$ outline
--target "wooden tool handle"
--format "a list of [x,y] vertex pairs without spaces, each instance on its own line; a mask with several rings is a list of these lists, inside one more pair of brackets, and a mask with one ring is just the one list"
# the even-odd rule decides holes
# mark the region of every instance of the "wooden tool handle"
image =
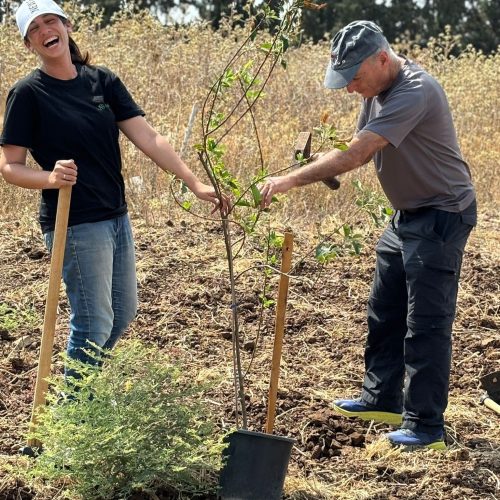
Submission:
[[[51,259],[49,281],[40,351],[32,414],[30,425],[30,430],[35,430],[38,406],[44,405],[48,388],[47,378],[50,373],[56,321],[63,264],[72,188],[68,186],[59,189],[58,202],[55,225],[53,245],[51,253]],[[28,446],[40,446],[35,440],[28,440]]]
[[[311,155],[311,150],[312,134],[309,132],[301,132],[298,136],[295,143],[294,150],[293,163],[296,168],[301,166],[297,161],[297,157],[300,153],[303,159],[308,159]],[[340,181],[336,177],[332,177],[321,181],[332,190],[337,190],[340,186]]]
[[288,291],[289,278],[288,274],[291,268],[291,259],[293,247],[293,233],[286,232],[284,240],[282,254],[281,274],[280,278],[277,307],[276,311],[275,334],[272,362],[271,378],[270,382],[266,428],[266,433],[272,433],[274,427],[276,400],[277,402],[277,393],[284,332],[285,315]]
[[483,401],[484,405],[486,406],[497,413],[500,414],[500,405],[487,396]]

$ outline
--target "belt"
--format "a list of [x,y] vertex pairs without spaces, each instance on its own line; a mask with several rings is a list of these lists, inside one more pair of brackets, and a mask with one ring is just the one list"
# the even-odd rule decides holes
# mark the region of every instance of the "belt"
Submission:
[[432,208],[433,207],[418,207],[420,208],[406,209],[402,209],[398,211],[402,213],[403,214],[414,214],[423,212],[428,210]]

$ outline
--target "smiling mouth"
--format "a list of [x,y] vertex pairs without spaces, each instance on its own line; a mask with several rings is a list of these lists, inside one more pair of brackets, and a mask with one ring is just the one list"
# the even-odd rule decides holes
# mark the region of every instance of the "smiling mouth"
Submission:
[[57,44],[59,42],[59,38],[58,37],[55,37],[51,38],[44,43],[44,46],[48,48],[53,46]]

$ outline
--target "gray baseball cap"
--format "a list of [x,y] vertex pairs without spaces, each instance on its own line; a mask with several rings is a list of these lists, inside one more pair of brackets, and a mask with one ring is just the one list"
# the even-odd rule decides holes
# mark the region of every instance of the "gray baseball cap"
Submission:
[[22,37],[26,36],[30,24],[37,16],[45,14],[53,14],[67,19],[68,16],[65,13],[53,0],[25,0],[19,7],[16,12],[16,22]]
[[331,59],[328,65],[324,82],[324,87],[332,89],[339,89],[348,85],[356,74],[363,61],[373,54],[379,49],[387,46],[387,41],[384,36],[380,27],[371,21],[359,20],[350,23],[335,34],[331,46]]

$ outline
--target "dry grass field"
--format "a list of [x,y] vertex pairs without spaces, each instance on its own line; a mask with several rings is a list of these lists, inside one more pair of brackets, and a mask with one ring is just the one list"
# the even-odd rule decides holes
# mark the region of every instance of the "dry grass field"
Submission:
[[[388,426],[348,421],[331,413],[331,400],[356,394],[362,382],[366,303],[374,266],[374,246],[381,229],[372,226],[368,216],[356,206],[356,192],[350,181],[360,179],[372,192],[380,192],[370,164],[344,177],[338,192],[317,184],[294,192],[274,207],[263,223],[277,232],[294,231],[295,239],[275,432],[296,438],[285,486],[287,499],[500,499],[500,416],[480,405],[479,377],[500,368],[500,235],[499,195],[500,191],[500,53],[485,56],[469,48],[456,58],[446,56],[455,39],[448,33],[425,49],[400,47],[437,77],[447,91],[464,155],[470,165],[477,192],[480,218],[466,249],[457,314],[449,407],[446,414],[449,449],[446,453],[428,451],[410,454],[391,449],[382,437]],[[129,184],[128,198],[136,240],[140,309],[129,334],[182,359],[186,370],[212,369],[224,380],[209,397],[219,423],[234,424],[230,327],[230,295],[222,235],[218,221],[204,221],[179,209],[169,191],[170,180],[128,143],[122,145],[125,178],[142,177],[141,190]],[[0,499],[65,498],[63,484],[28,484],[17,477],[12,467],[18,463],[17,451],[23,443],[30,415],[50,262],[36,222],[38,195],[0,182],[0,315]],[[90,50],[94,63],[108,66],[122,78],[152,124],[168,137],[174,147],[180,148],[193,103],[202,101],[210,85],[245,34],[245,28],[215,33],[203,26],[168,30],[146,15],[124,16],[107,29],[96,29],[96,16],[75,13],[76,39],[83,50]],[[277,69],[255,111],[264,159],[271,172],[288,166],[297,133],[314,128],[326,113],[345,139],[352,133],[360,103],[357,97],[321,88],[329,44],[310,45],[306,43],[287,52],[288,70]],[[263,334],[256,341],[261,275],[248,271],[238,283],[243,338],[243,362],[247,372],[249,429],[263,431],[273,340],[274,306],[264,311]],[[10,85],[37,65],[33,55],[24,49],[14,26],[2,25],[0,29],[0,114]],[[259,154],[249,121],[243,121],[226,140],[226,160],[235,176],[247,181],[257,169]],[[320,240],[337,237],[334,229],[345,223],[354,224],[365,239],[361,256],[345,255],[323,266],[315,260],[314,249]],[[68,306],[63,293],[57,330],[56,353],[65,350]],[[250,240],[237,261],[238,273],[256,264],[258,251]],[[194,149],[187,148],[185,161],[203,177]],[[278,277],[272,276],[268,296],[276,295]],[[200,139],[200,126],[196,121],[190,146]],[[330,447],[333,438],[341,447]]]

